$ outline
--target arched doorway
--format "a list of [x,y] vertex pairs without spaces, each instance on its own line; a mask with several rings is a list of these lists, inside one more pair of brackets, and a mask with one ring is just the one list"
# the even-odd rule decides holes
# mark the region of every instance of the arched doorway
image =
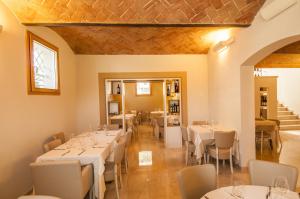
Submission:
[[254,148],[255,139],[254,135],[255,129],[255,107],[254,84],[254,66],[258,63],[263,59],[275,51],[285,46],[300,40],[300,35],[296,35],[288,37],[279,40],[267,45],[251,55],[243,62],[240,68],[240,75],[241,85],[240,89],[241,93],[241,129],[248,132],[245,134],[251,135],[250,138],[252,145],[251,153],[253,158],[255,155],[255,146]]

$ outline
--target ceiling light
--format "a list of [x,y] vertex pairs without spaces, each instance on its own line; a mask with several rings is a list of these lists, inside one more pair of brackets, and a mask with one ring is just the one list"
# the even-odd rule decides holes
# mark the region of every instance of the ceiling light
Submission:
[[222,29],[220,30],[215,31],[211,32],[210,32],[205,36],[205,40],[210,43],[213,44],[215,44],[221,41],[224,41],[229,39],[231,34],[231,29]]
[[227,40],[221,41],[216,44],[213,49],[215,52],[219,53],[224,51],[229,48],[230,45],[234,42],[234,38],[233,37],[229,37]]

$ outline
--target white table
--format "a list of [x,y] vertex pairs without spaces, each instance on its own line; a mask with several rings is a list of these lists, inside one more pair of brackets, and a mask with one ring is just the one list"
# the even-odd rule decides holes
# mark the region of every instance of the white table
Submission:
[[[188,137],[189,141],[191,141],[195,144],[196,148],[195,154],[197,159],[200,161],[205,151],[203,141],[206,140],[214,139],[214,132],[217,131],[233,131],[233,129],[231,129],[219,126],[215,126],[213,127],[209,125],[190,125],[188,128]],[[236,133],[236,136],[233,148],[235,158],[238,163],[239,160],[239,155],[238,138]]]
[[[94,172],[94,185],[95,195],[100,199],[104,198],[105,186],[104,178],[103,174],[105,169],[104,165],[107,158],[112,158],[114,157],[109,157],[112,153],[114,144],[120,137],[123,131],[122,128],[118,130],[112,130],[105,132],[104,131],[90,132],[83,133],[79,135],[62,145],[61,145],[55,149],[48,152],[42,155],[37,158],[36,162],[46,161],[61,160],[79,160],[82,165],[93,164]],[[84,149],[81,147],[84,146]]]
[[[122,120],[123,118],[123,114],[119,114],[121,115],[115,115],[110,117],[111,120]],[[125,114],[125,118],[126,120],[130,120],[134,118],[136,116],[133,114]]]
[[[266,199],[266,196],[268,192],[268,187],[261,186],[247,185],[243,185],[238,188],[241,193],[241,196],[245,199]],[[223,187],[212,191],[206,194],[201,199],[237,199],[240,198],[232,195],[233,191],[233,187],[231,186],[229,187]],[[272,196],[269,198],[276,199],[299,199],[298,193],[290,191],[289,191],[283,196],[282,196],[277,192],[273,188],[273,191],[271,191]]]

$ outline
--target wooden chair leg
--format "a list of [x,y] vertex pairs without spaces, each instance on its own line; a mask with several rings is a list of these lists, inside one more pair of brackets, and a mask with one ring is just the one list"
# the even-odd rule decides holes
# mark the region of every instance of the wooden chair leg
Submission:
[[230,165],[231,173],[233,173],[233,167],[232,154],[232,149],[230,149]]
[[128,169],[128,154],[127,150],[129,149],[125,149],[124,160],[125,168],[125,172],[127,175]]
[[261,145],[260,143],[261,147],[260,145],[261,149],[261,156],[263,153],[263,131],[261,131]]
[[185,154],[185,158],[186,166],[190,165],[189,164],[189,153],[188,149],[186,149]]
[[218,148],[216,148],[216,158],[217,172],[217,176],[219,173],[219,161],[218,152]]
[[116,191],[117,199],[119,199],[119,195],[118,180],[118,167],[115,163],[114,168],[114,179],[115,187]]
[[120,186],[121,189],[123,185],[122,182],[122,170],[121,163],[119,166],[118,164],[119,172]]

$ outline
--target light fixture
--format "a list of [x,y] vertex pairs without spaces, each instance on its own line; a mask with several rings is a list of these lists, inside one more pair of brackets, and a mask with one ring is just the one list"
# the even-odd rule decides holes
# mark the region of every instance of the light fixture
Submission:
[[230,45],[234,42],[234,38],[233,37],[229,37],[227,40],[224,40],[219,42],[214,46],[213,50],[218,53],[220,53],[224,51],[229,48]]
[[2,31],[3,27],[4,26],[0,25],[0,34]]

